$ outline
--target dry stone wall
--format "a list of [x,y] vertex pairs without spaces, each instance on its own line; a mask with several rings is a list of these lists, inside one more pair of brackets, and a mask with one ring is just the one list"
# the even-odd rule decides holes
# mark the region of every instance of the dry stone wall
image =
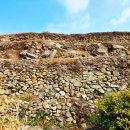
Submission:
[[79,59],[75,62],[79,65],[71,63],[67,65],[61,65],[56,64],[51,66],[49,65],[40,66],[38,67],[32,64],[25,65],[21,63],[16,64],[12,64],[5,62],[1,63],[0,75],[1,79],[0,80],[0,96],[5,95],[9,96],[11,95],[17,97],[17,100],[12,101],[9,105],[9,109],[1,111],[1,115],[4,115],[8,113],[12,113],[21,115],[25,118],[30,116],[35,117],[37,111],[44,110],[49,116],[54,117],[59,121],[66,121],[75,123],[76,114],[76,107],[81,108],[79,109],[86,108],[88,113],[94,111],[94,103],[95,99],[100,98],[107,93],[112,92],[116,92],[122,89],[129,88],[130,84],[130,79],[129,75],[130,73],[129,68],[127,60],[122,62],[120,60],[114,61],[116,59],[98,59],[92,62],[86,62],[85,59]]
[[[101,98],[106,94],[110,92],[116,92],[120,90],[125,89],[130,87],[130,33],[104,33],[76,35],[67,35],[57,34],[43,33],[39,34],[33,33],[24,34],[6,35],[0,36],[0,52],[3,56],[9,54],[17,54],[14,56],[22,56],[15,59],[0,59],[0,97],[10,97],[12,100],[8,103],[8,107],[3,107],[0,103],[0,116],[4,116],[12,113],[17,116],[18,115],[26,121],[28,117],[35,117],[38,111],[43,111],[47,114],[46,118],[50,121],[50,118],[54,118],[60,122],[68,121],[66,122],[76,123],[77,114],[81,114],[82,116],[84,109],[87,114],[89,114],[94,111],[95,108],[94,103],[96,99]],[[66,51],[70,51],[74,53],[73,55],[66,54]],[[48,51],[52,51],[51,57],[48,58],[50,55]],[[57,53],[55,58],[54,53]],[[52,42],[48,42],[49,39]],[[44,58],[43,55],[44,52]]]

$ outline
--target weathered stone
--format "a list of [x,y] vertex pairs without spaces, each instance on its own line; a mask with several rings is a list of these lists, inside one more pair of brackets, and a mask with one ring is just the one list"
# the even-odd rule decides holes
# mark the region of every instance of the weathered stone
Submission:
[[40,50],[37,50],[34,52],[39,53],[40,53]]
[[72,122],[74,120],[72,119],[74,118],[70,117],[65,120],[68,122]]
[[27,50],[23,50],[25,51],[20,52],[20,55],[26,58],[28,57],[31,58],[36,58],[34,59],[38,58],[38,56],[34,54],[29,53]]
[[60,109],[58,110],[62,109],[62,106],[61,105],[57,105],[57,109]]
[[81,98],[86,99],[87,95],[86,96],[85,94],[81,96],[83,97]]
[[66,93],[70,91],[69,87],[64,87],[64,90]]
[[38,126],[36,126],[32,127],[27,125],[28,126],[19,126],[18,125],[17,130],[44,130]]
[[63,91],[61,91],[59,92],[61,96],[65,96],[65,92]]
[[98,85],[91,85],[90,87],[94,89],[98,89],[102,87]]
[[84,88],[82,87],[78,90],[80,90],[80,92],[84,92]]
[[119,88],[119,85],[112,85],[111,83],[111,87],[114,88]]
[[56,93],[55,96],[57,98],[61,97],[60,96],[60,93]]
[[104,72],[108,75],[111,75],[111,72],[109,71]]
[[82,94],[79,92],[75,92],[76,97],[79,97],[77,98],[81,97]]
[[119,79],[116,77],[112,77],[113,82],[114,81]]
[[49,50],[45,50],[42,55],[43,58],[49,57],[51,53]]
[[100,72],[96,72],[96,75],[100,76],[104,74]]
[[70,112],[66,112],[65,116],[68,118],[71,117],[71,113]]
[[98,47],[99,47],[97,51],[99,52],[97,53],[102,53],[106,55],[107,56],[108,56],[108,52],[107,47],[106,47],[100,43],[98,43]]
[[57,53],[57,50],[53,50],[53,51],[50,56],[50,58],[54,58]]
[[11,90],[5,90],[5,94],[8,95],[12,94],[11,93]]
[[113,71],[113,75],[116,76],[120,76],[120,73],[117,71]]
[[87,128],[87,124],[85,123],[83,123],[81,124],[82,128],[86,129]]
[[55,105],[54,107],[52,107],[50,108],[54,111],[57,109]]
[[38,96],[40,99],[45,99],[43,98],[47,95],[46,94],[45,92],[40,92]]
[[112,88],[107,88],[106,91],[108,92],[112,92]]
[[60,90],[60,88],[54,88],[58,93]]
[[68,102],[65,104],[69,107],[73,106],[71,105],[73,104]]
[[103,94],[106,92],[102,89],[98,89],[99,92]]
[[50,108],[49,104],[44,103],[43,106],[43,108],[47,109]]
[[88,75],[88,71],[83,71],[83,75]]
[[27,91],[27,86],[25,86],[21,89],[25,91],[26,89]]
[[4,89],[0,89],[0,95],[1,95],[5,94],[5,90]]
[[103,68],[102,67],[101,72],[105,73],[107,71],[105,70],[107,69]]
[[82,85],[82,83],[78,81],[75,81],[74,84],[75,87],[81,87]]

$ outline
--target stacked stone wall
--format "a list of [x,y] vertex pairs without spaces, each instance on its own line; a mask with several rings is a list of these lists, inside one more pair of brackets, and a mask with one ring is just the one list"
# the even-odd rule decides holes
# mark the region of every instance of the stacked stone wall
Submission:
[[[75,122],[75,117],[76,113],[75,104],[80,108],[85,107],[90,112],[94,111],[95,106],[94,105],[95,99],[100,98],[107,93],[112,92],[116,92],[123,89],[130,87],[130,76],[129,78],[130,71],[128,61],[119,58],[117,59],[106,58],[102,59],[99,58],[93,61],[89,61],[85,58],[83,59],[79,59],[74,62],[66,64],[44,64],[42,65],[39,61],[39,65],[34,63],[30,64],[26,64],[23,62],[14,63],[10,63],[6,61],[1,63],[0,72],[0,96],[15,96],[17,100],[10,102],[9,107],[6,111],[1,112],[2,114],[6,114],[10,112],[15,114],[16,113],[23,116],[30,116],[35,117],[37,111],[44,111],[50,115],[48,116],[54,117],[58,120],[62,121],[63,119],[69,122]],[[18,106],[18,113],[16,112]]]

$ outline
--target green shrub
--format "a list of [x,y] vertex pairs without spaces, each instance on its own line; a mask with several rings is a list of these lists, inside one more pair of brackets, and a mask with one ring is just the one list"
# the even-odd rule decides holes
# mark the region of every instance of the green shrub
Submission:
[[91,116],[91,122],[100,126],[106,130],[130,130],[130,90],[124,90],[116,93],[112,93],[107,95],[102,99],[99,99],[96,104],[96,113]]
[[43,111],[39,111],[36,113],[36,117],[29,117],[28,122],[29,125],[34,126],[43,126],[45,124],[46,120],[45,117],[48,115]]
[[[54,117],[51,117],[46,113],[42,110],[40,112],[39,110],[36,114],[36,117],[29,117],[28,121],[28,125],[33,126],[39,126],[45,130],[51,130],[51,127],[56,126],[57,126],[64,129],[66,127],[67,127],[68,124],[62,123],[64,124],[60,124]],[[49,117],[50,119],[51,120],[47,120],[46,117]]]

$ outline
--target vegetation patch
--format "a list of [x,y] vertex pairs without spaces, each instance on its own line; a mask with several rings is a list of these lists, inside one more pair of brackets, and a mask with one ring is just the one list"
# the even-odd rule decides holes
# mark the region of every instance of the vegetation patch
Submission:
[[97,101],[96,108],[97,109],[96,113],[91,116],[91,122],[100,126],[106,130],[129,130],[130,128],[130,90],[125,90],[115,93],[111,93],[107,95],[102,99],[100,99]]

